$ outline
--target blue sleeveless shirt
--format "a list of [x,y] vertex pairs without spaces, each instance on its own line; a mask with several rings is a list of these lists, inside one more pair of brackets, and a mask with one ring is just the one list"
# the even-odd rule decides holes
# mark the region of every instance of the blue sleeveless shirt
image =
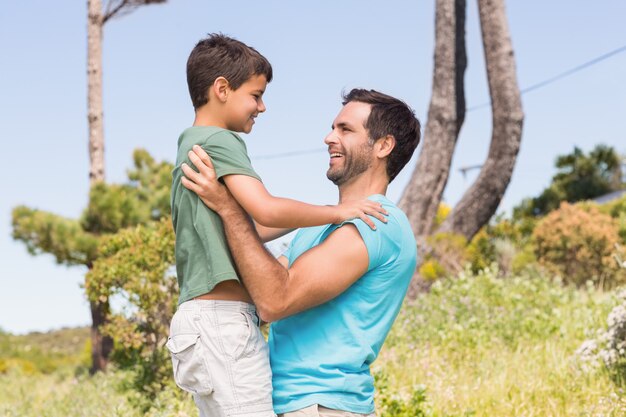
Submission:
[[[409,222],[404,213],[383,195],[373,195],[370,199],[381,203],[389,213],[387,224],[374,219],[378,230],[372,230],[361,220],[353,220],[342,224],[350,223],[356,226],[366,246],[369,258],[368,271],[343,293],[329,302],[278,321],[271,325],[269,338],[270,358],[273,375],[273,399],[275,413],[283,413],[293,411],[315,404],[334,409],[366,414],[374,412],[374,383],[369,368],[378,355],[384,341],[399,311],[415,268],[417,259],[416,244]],[[341,224],[300,229],[285,255],[291,264],[305,251],[319,244]]]

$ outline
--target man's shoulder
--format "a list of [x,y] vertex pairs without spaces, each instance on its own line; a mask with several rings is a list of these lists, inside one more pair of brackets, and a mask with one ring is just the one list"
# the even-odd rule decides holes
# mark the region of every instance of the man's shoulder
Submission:
[[359,224],[359,228],[366,232],[370,231],[374,235],[383,235],[393,237],[398,237],[403,234],[402,231],[411,229],[410,223],[405,213],[394,203],[385,196],[380,194],[374,194],[376,195],[369,196],[368,199],[379,202],[388,213],[386,217],[387,222],[383,223],[376,219],[372,218],[378,228],[376,230],[372,230],[363,222],[357,219],[353,221],[355,224]]
[[376,219],[374,221],[377,227],[376,230],[372,230],[363,222],[359,220],[359,231],[374,265],[387,263],[389,259],[404,259],[406,255],[410,258],[415,251],[416,244],[411,225],[406,215],[398,206],[383,195],[375,195],[368,198],[380,202],[387,211],[386,223],[381,222]]

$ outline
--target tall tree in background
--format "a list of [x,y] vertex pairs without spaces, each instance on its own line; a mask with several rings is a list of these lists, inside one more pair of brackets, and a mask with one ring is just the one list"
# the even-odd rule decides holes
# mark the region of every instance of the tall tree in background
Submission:
[[113,0],[105,1],[105,10],[103,10],[102,0],[87,0],[87,10],[88,14],[87,25],[87,48],[88,109],[89,143],[90,171],[89,176],[91,186],[105,178],[104,143],[103,112],[102,83],[102,45],[104,25],[110,20],[130,13],[140,6],[145,5],[165,2],[167,0]]
[[[87,74],[88,86],[89,174],[90,184],[89,207],[81,220],[66,219],[52,213],[32,209],[23,206],[13,209],[13,237],[24,242],[31,254],[48,253],[53,255],[58,263],[69,265],[85,265],[90,271],[97,256],[97,248],[100,236],[148,220],[151,216],[149,212],[146,217],[145,210],[135,207],[138,203],[126,199],[127,188],[104,185],[105,175],[102,88],[102,49],[103,27],[110,20],[130,13],[142,5],[165,2],[167,0],[112,0],[105,2],[104,8],[101,0],[87,0]],[[105,322],[109,307],[108,302],[96,303],[89,301],[92,319],[91,339],[92,351],[92,373],[102,370],[106,367],[108,355],[112,348],[112,339],[103,336],[100,328]],[[135,159],[140,164],[147,161]]]
[[[103,116],[102,79],[102,42],[104,25],[113,18],[128,14],[142,5],[165,2],[167,0],[108,0],[103,11],[101,0],[87,0],[88,17],[87,24],[88,51],[87,57],[88,99],[89,149],[90,164],[89,173],[90,183],[92,187],[105,179],[104,140]],[[104,369],[112,346],[112,340],[102,335],[99,329],[104,323],[108,305],[90,302],[92,321],[92,372]]]
[[476,181],[463,196],[450,215],[441,226],[441,230],[463,235],[469,241],[495,213],[510,182],[520,146],[523,120],[521,97],[516,75],[514,55],[505,12],[504,0],[478,0],[481,28],[492,109],[492,128],[491,143],[487,158]]
[[[435,64],[433,82],[433,89],[424,139],[424,144],[411,179],[400,200],[400,205],[406,212],[412,224],[420,249],[430,251],[425,238],[434,232],[434,221],[448,177],[453,152],[465,115],[465,104],[463,78],[466,64],[464,28],[465,18],[465,0],[436,0]],[[523,116],[519,89],[516,78],[514,56],[505,14],[504,0],[478,0],[481,27],[493,117],[491,143],[488,156],[477,179],[443,223],[436,231],[462,235],[469,241],[494,214],[510,181],[520,144]]]
[[424,246],[423,238],[432,232],[435,218],[448,178],[454,150],[465,115],[465,103],[463,79],[467,63],[465,43],[465,24],[466,0],[436,0],[435,45],[432,95],[428,113],[423,146],[411,178],[401,197],[399,205],[406,213],[412,225],[414,233],[420,246]]

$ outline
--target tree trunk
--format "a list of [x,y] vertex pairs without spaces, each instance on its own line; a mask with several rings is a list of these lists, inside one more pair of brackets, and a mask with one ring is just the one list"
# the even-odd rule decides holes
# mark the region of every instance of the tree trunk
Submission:
[[440,228],[441,231],[461,234],[469,240],[486,224],[496,211],[510,181],[520,146],[523,120],[523,114],[519,88],[517,83],[514,56],[505,13],[504,0],[478,0],[481,27],[492,108],[492,136],[488,156],[475,183],[467,191]]
[[103,106],[102,103],[102,42],[103,20],[101,0],[87,0],[88,9],[87,30],[88,45],[87,58],[88,98],[88,112],[89,146],[90,167],[89,176],[91,185],[99,181],[103,181],[105,177],[104,156]]
[[[102,91],[102,42],[103,20],[101,0],[88,0],[87,39],[87,56],[88,101],[89,156],[90,160],[89,177],[91,186],[105,179],[104,160],[104,141]],[[106,322],[106,307],[90,301],[92,321],[91,331],[92,353],[92,364],[91,373],[105,370],[108,360],[108,356],[112,347],[112,340],[102,335],[99,327]]]
[[108,363],[108,358],[113,346],[113,342],[111,338],[103,335],[100,330],[100,326],[106,322],[106,316],[108,312],[108,303],[97,303],[90,300],[90,306],[92,318],[91,334],[92,352],[92,365],[90,371],[91,374],[105,370]]
[[422,149],[412,176],[400,199],[399,206],[406,212],[421,249],[424,243],[424,237],[432,231],[436,214],[448,179],[453,153],[465,115],[465,103],[463,79],[467,63],[465,45],[465,22],[466,0],[436,0],[435,50],[432,94]]

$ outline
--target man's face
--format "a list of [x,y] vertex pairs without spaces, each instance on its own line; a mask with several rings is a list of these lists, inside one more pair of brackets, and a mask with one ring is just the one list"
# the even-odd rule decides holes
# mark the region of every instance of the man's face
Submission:
[[329,168],[327,172],[328,179],[338,186],[342,185],[366,171],[371,166],[373,145],[369,142],[369,134],[365,126],[371,110],[371,105],[359,102],[349,102],[342,109],[333,122],[332,130],[325,139],[330,156]]
[[267,85],[267,81],[265,75],[254,75],[235,90],[229,89],[226,103],[226,113],[227,117],[226,124],[227,129],[237,132],[250,133],[254,122],[254,118],[266,110],[262,97]]

